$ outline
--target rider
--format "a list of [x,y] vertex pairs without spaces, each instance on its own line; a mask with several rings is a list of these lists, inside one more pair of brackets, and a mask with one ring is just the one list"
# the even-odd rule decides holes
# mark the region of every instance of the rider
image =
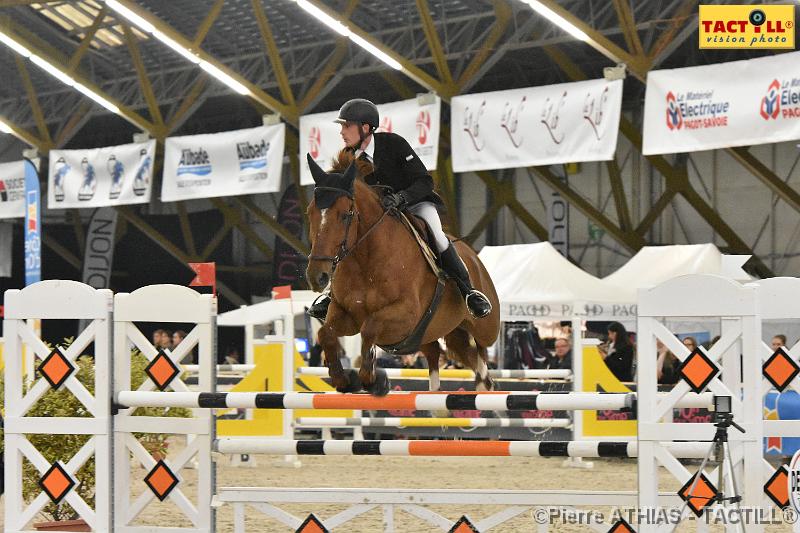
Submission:
[[[443,205],[441,198],[433,191],[433,181],[422,162],[406,140],[395,133],[375,132],[379,125],[379,114],[376,104],[364,99],[351,99],[343,105],[335,122],[341,124],[341,135],[348,149],[359,159],[365,159],[374,165],[375,171],[364,178],[368,185],[379,185],[391,187],[382,197],[383,208],[404,209],[424,220],[431,232],[445,272],[454,279],[472,316],[481,319],[491,312],[492,306],[485,295],[472,287],[468,271],[453,245],[443,231],[436,205]],[[308,309],[308,314],[321,320],[325,319],[330,301],[329,289]]]

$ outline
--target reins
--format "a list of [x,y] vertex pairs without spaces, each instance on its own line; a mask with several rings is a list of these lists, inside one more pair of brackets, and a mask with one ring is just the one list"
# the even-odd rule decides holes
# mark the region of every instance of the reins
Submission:
[[336,191],[350,198],[351,202],[350,209],[346,214],[347,218],[345,228],[345,233],[342,241],[339,246],[339,252],[334,256],[325,256],[309,255],[309,260],[330,261],[332,264],[332,271],[335,272],[336,266],[353,252],[358,246],[362,242],[369,236],[371,232],[381,224],[389,212],[395,210],[394,208],[384,211],[378,221],[374,224],[360,237],[357,240],[352,247],[348,248],[347,243],[353,219],[360,217],[359,213],[355,211],[355,199],[353,193],[335,187],[317,186],[315,189]]

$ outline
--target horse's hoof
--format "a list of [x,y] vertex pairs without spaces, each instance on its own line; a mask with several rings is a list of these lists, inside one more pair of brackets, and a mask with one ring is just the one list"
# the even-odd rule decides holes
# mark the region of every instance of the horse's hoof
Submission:
[[386,396],[390,390],[390,385],[388,377],[385,370],[378,368],[375,372],[375,379],[373,383],[366,388],[373,396]]
[[341,393],[353,393],[361,391],[363,387],[360,379],[357,372],[353,369],[349,369],[345,371],[343,376],[347,381],[347,385],[343,386],[337,386],[336,390]]

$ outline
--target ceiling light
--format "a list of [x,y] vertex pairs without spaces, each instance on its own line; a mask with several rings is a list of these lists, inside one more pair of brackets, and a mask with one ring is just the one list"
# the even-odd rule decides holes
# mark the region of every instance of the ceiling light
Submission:
[[2,132],[8,134],[13,134],[13,131],[7,123],[1,119],[0,120],[0,132]]
[[358,35],[351,34],[350,39],[357,44],[377,58],[396,70],[402,70],[402,66],[399,62]]
[[402,65],[396,60],[362,37],[352,32],[342,22],[311,3],[307,0],[295,0],[298,6],[310,14],[318,20],[341,35],[348,38],[353,42],[378,59],[394,69],[399,70],[403,69]]
[[320,9],[306,0],[296,0],[299,7],[300,7],[321,22],[343,36],[350,37],[352,32],[341,22]]
[[181,45],[177,42],[158,30],[154,30],[152,33],[153,36],[167,46],[194,64],[199,64],[202,60],[189,49]]
[[34,54],[30,56],[30,60],[40,68],[66,85],[71,86],[75,85],[75,80],[70,76],[65,73],[44,59]]
[[31,52],[27,48],[22,45],[18,43],[13,39],[0,31],[0,41],[9,47],[13,50],[20,55],[27,58],[31,56]]
[[75,82],[74,86],[76,89],[94,101],[106,109],[116,114],[120,114],[120,110],[117,105],[114,104],[90,89],[80,83]]
[[546,18],[577,39],[586,42],[590,40],[588,35],[563,17],[541,3],[537,0],[521,0],[538,13]]
[[205,71],[238,93],[244,95],[249,95],[250,93],[249,89],[239,82],[237,81],[214,65],[204,60],[200,61],[200,67]]
[[116,0],[106,0],[107,6],[143,30],[149,33],[153,33],[155,30],[155,26]]

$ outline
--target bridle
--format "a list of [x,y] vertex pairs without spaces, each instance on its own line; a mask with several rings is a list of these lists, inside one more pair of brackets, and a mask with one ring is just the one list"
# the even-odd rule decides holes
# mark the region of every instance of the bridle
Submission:
[[388,213],[394,209],[385,210],[377,222],[374,224],[349,248],[347,246],[351,226],[354,219],[359,217],[359,213],[355,209],[355,199],[353,193],[340,188],[323,186],[317,186],[314,190],[326,190],[336,192],[346,196],[351,200],[349,211],[345,215],[345,231],[343,239],[338,248],[338,253],[334,256],[321,256],[312,254],[308,256],[309,261],[328,261],[332,263],[332,271],[335,272],[336,266],[355,250],[361,242],[365,240],[374,229],[380,225]]

